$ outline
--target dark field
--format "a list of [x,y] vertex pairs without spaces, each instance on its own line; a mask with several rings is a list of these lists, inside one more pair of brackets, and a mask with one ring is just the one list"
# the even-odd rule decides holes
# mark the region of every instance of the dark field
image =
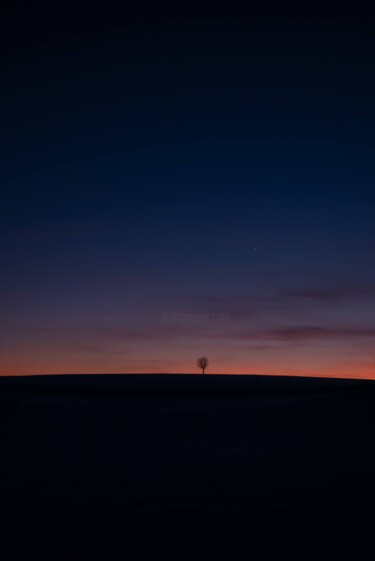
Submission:
[[53,561],[172,560],[209,559],[227,560],[306,559],[372,559],[374,554],[375,506],[375,383],[363,382],[254,377],[130,375],[120,376],[35,377],[0,380],[1,474],[1,526],[0,559]]

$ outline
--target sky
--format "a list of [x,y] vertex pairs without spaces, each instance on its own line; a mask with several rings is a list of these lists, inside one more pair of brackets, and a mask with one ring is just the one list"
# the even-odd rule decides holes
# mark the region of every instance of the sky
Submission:
[[0,234],[0,374],[197,372],[196,359],[204,354],[211,361],[206,373],[298,375],[375,378],[375,217],[374,98],[375,17],[358,4],[344,2],[321,11],[305,3],[249,3],[245,9],[234,2],[140,2],[134,7],[112,7],[110,2],[100,9],[80,5],[6,2],[2,8],[0,48],[2,124]]

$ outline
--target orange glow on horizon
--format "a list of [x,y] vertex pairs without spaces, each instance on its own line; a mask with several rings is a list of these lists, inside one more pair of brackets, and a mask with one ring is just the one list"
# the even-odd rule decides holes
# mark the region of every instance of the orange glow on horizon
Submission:
[[[101,364],[97,361],[85,361],[60,364],[52,361],[36,361],[20,360],[3,363],[0,372],[0,376],[54,375],[63,374],[71,375],[78,374],[182,374],[199,375],[199,371],[194,365],[194,360],[176,365],[172,367],[169,362],[154,361],[150,360],[145,363],[132,361],[128,365],[125,361],[120,364],[116,363]],[[248,364],[236,364],[235,366],[225,365],[220,366],[212,359],[205,375],[215,374],[220,375],[259,375],[282,376],[312,377],[375,380],[374,368],[370,366],[348,365],[345,369],[340,366],[333,366],[314,371],[310,368],[297,367],[291,368],[286,365],[279,363],[278,367],[273,364],[254,367]]]

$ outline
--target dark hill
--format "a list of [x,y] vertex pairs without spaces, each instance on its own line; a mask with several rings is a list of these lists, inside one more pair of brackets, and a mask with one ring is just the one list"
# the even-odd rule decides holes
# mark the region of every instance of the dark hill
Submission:
[[0,421],[1,441],[0,488],[2,518],[0,548],[0,560],[76,561],[261,560],[366,559],[373,546],[375,487],[375,383],[362,381],[293,378],[180,375],[100,375],[94,376],[48,376],[0,379]]

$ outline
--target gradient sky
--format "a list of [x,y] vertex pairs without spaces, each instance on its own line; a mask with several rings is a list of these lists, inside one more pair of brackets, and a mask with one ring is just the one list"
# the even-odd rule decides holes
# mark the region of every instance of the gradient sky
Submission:
[[208,4],[139,2],[137,9],[113,9],[106,3],[105,12],[76,8],[53,13],[48,3],[6,4],[1,13],[2,125],[1,181],[0,374],[115,372],[196,372],[195,360],[204,353],[210,360],[209,372],[375,377],[375,169],[374,146],[375,114],[375,29],[373,14],[353,11],[347,2],[319,14],[302,2],[290,6],[265,2],[243,11],[232,2]]

